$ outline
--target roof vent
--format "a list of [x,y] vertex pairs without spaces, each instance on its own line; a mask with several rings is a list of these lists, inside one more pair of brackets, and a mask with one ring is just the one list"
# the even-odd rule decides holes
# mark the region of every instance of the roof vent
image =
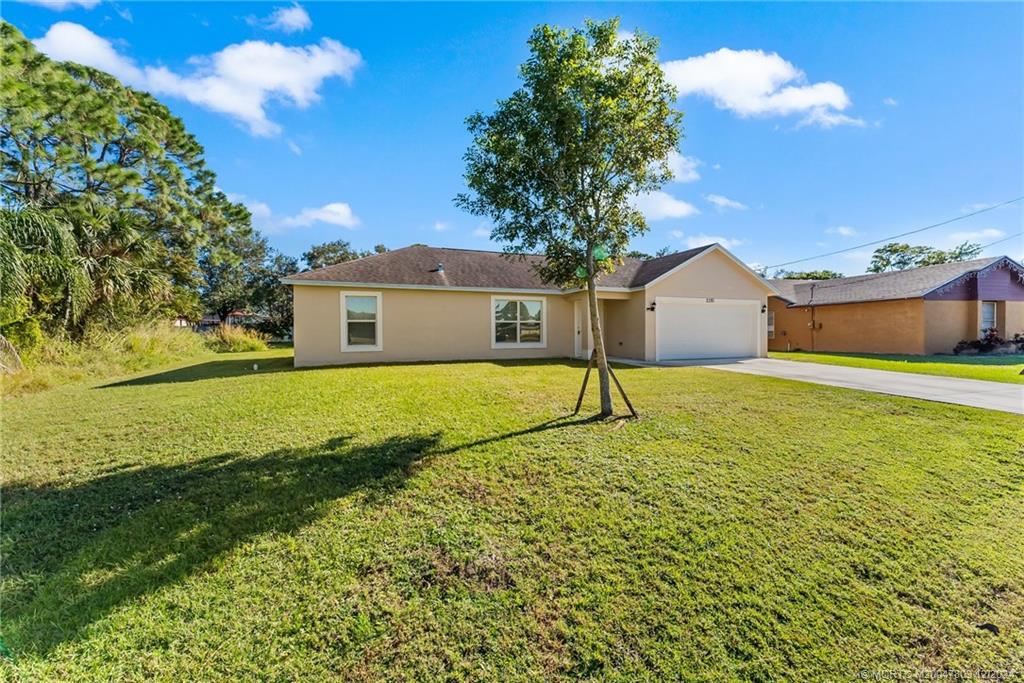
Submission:
[[436,267],[433,271],[439,273],[444,273],[444,268],[443,263],[439,262],[438,262]]

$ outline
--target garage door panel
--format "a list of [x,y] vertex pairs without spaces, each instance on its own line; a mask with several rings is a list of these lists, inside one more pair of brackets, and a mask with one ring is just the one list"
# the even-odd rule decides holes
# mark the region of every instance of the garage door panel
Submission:
[[681,301],[663,300],[659,299],[656,306],[657,324],[656,334],[657,356],[658,360],[749,357],[758,355],[759,301]]

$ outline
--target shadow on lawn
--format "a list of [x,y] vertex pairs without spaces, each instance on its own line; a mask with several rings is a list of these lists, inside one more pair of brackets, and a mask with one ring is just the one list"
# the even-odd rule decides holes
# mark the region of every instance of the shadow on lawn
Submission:
[[84,629],[122,604],[202,571],[216,558],[263,533],[294,531],[320,518],[331,501],[357,494],[364,505],[379,506],[404,485],[416,462],[431,455],[441,439],[437,434],[394,437],[371,445],[349,446],[350,437],[339,437],[310,448],[279,450],[254,458],[228,453],[190,464],[123,469],[71,488],[15,486],[5,488],[3,552],[5,559],[3,637],[14,652],[49,653],[57,644],[77,639]]
[[[102,385],[95,388],[106,388],[199,381],[203,380],[283,372],[294,370],[291,357],[278,358],[232,359],[208,361],[184,367]],[[253,370],[254,363],[258,365],[259,370]]]
[[[426,365],[450,365],[484,363],[510,368],[561,365],[584,368],[587,362],[574,359],[526,359],[502,360],[434,361],[354,364],[337,366],[324,366],[295,368],[291,357],[278,358],[232,359],[207,361],[188,366],[97,386],[97,389],[200,381],[204,380],[284,372],[312,372],[338,368],[399,367]],[[254,364],[258,364],[258,370],[253,369]]]
[[76,640],[83,631],[121,605],[205,570],[214,560],[238,546],[269,532],[291,533],[317,520],[333,500],[358,495],[363,506],[383,506],[426,459],[548,430],[602,422],[597,418],[566,415],[531,427],[442,448],[440,434],[397,436],[369,445],[351,446],[351,437],[342,436],[309,448],[277,450],[255,458],[229,452],[194,463],[119,468],[74,487],[11,485],[4,489],[4,533],[0,547],[7,562],[2,580],[5,614],[3,637],[14,653],[46,654],[61,643]]

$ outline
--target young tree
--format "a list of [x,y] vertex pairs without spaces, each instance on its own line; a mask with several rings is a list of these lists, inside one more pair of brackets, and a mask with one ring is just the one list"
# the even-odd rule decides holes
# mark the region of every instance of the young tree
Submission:
[[[679,143],[682,113],[673,109],[676,91],[666,80],[657,58],[657,40],[638,33],[624,40],[618,36],[619,20],[586,23],[583,29],[565,30],[541,24],[529,38],[530,57],[520,68],[522,86],[488,115],[477,112],[466,120],[474,141],[465,155],[468,192],[457,196],[456,204],[474,214],[491,219],[493,240],[505,243],[505,251],[510,254],[543,252],[546,259],[537,272],[547,283],[586,285],[600,385],[601,416],[610,416],[613,410],[605,349],[595,287],[598,276],[627,250],[630,239],[646,231],[645,219],[631,204],[636,195],[654,191],[672,177],[666,159]],[[607,250],[612,258],[600,261],[594,251]]]

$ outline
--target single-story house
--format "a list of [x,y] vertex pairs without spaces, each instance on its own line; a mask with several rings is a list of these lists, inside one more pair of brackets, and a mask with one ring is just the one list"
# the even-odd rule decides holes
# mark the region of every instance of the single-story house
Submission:
[[780,279],[770,281],[780,294],[769,298],[768,349],[866,353],[922,354],[951,353],[958,341],[978,339],[983,330],[995,328],[1004,339],[1024,332],[1024,266],[1006,256],[1002,256],[897,271],[819,281]]
[[[308,366],[401,361],[589,357],[592,348],[586,290],[548,285],[536,274],[541,255],[510,256],[495,252],[416,245],[289,276],[281,281],[294,287],[294,365]],[[764,356],[767,352],[767,297],[779,292],[719,244],[714,244],[653,259],[627,259],[612,272],[600,276],[596,292],[608,356],[647,360]]]

